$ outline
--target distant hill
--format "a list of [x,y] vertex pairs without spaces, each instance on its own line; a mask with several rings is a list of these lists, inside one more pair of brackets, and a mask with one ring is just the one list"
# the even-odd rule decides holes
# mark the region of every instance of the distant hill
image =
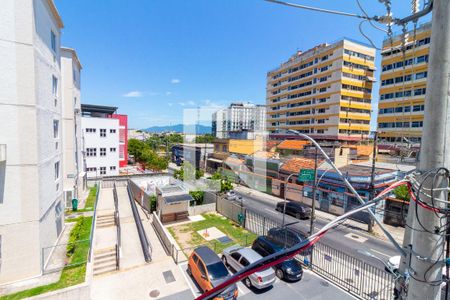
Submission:
[[178,125],[164,126],[154,126],[141,130],[152,133],[173,132],[184,133],[195,134],[193,133],[200,134],[210,134],[212,130],[212,126],[198,125],[193,125],[195,124],[190,125],[176,124]]

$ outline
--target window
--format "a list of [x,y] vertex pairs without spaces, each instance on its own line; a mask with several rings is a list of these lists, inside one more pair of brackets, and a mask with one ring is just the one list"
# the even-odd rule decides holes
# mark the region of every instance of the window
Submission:
[[116,166],[110,166],[110,171],[115,171],[116,170]]
[[86,168],[86,171],[89,172],[96,172],[97,170],[97,168],[96,167],[92,167],[90,168]]
[[100,156],[106,156],[106,148],[100,148]]
[[95,133],[96,131],[96,129],[94,128],[86,128],[86,133]]
[[53,96],[57,96],[58,89],[57,85],[58,87],[58,80],[53,74],[52,77],[52,92]]
[[51,33],[51,47],[54,52],[56,52],[56,36],[54,32],[52,30]]
[[416,75],[416,80],[424,78],[428,77],[427,76],[427,72],[425,71],[426,72],[422,72],[416,73],[415,77]]
[[110,152],[116,152],[116,148],[115,147],[111,147],[113,148],[110,148]]
[[59,120],[53,120],[54,137],[54,138],[58,138],[59,136]]
[[86,152],[87,157],[95,157],[96,155],[96,150],[98,149],[94,148],[88,148],[87,147]]
[[415,89],[414,92],[414,96],[425,95],[426,91],[426,88],[421,88],[419,89]]
[[245,267],[249,265],[250,264],[248,260],[244,257],[242,257],[240,261],[240,264]]
[[110,129],[110,133],[113,134],[111,133],[116,133],[116,129]]
[[106,167],[100,167],[100,175],[106,175]]
[[237,252],[235,252],[231,254],[231,256],[234,260],[239,261],[240,257],[241,259],[241,254]]
[[100,137],[106,137],[106,129],[100,129]]
[[411,127],[417,127],[415,128],[419,127],[423,127],[423,121],[415,121],[411,123]]
[[60,162],[59,161],[55,163],[54,166],[54,174],[55,180],[59,179],[60,166]]

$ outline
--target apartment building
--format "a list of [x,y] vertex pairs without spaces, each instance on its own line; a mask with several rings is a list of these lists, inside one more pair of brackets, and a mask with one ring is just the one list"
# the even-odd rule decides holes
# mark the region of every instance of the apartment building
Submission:
[[218,138],[230,138],[230,133],[237,132],[241,132],[245,131],[260,134],[266,132],[266,108],[262,105],[257,105],[249,103],[231,103],[230,107],[216,111],[212,116],[212,133]]
[[81,85],[81,71],[82,67],[75,50],[68,48],[61,48],[61,68],[62,78],[61,82],[62,92],[62,121],[63,147],[63,159],[62,170],[64,198],[67,205],[74,198],[78,198],[81,191],[85,189],[87,184],[84,170],[83,161],[82,148],[83,142],[81,132],[81,95],[80,91]]
[[267,115],[267,130],[272,133],[278,130],[294,129],[320,140],[357,141],[368,137],[370,129],[370,121],[372,86],[375,80],[373,74],[375,70],[375,49],[357,42],[344,39],[332,44],[322,44],[303,52],[299,51],[277,68],[267,73],[266,99]]
[[426,89],[431,31],[431,23],[427,23],[417,27],[415,38],[413,31],[408,32],[405,41],[403,49],[403,34],[395,36],[391,39],[386,39],[383,43],[381,80],[379,96],[378,132],[383,141],[390,142],[421,142],[424,114],[424,105]]
[[120,138],[120,129],[126,131],[127,126],[125,123],[127,119],[126,115],[122,115],[116,114],[117,107],[104,106],[87,104],[81,104],[82,119],[81,121],[84,144],[84,162],[87,178],[91,178],[107,176],[114,176],[119,175],[120,157],[121,145],[124,152],[127,147],[126,133]]
[[0,82],[0,263],[0,285],[41,275],[43,266],[47,263],[50,254],[49,247],[55,245],[63,229],[64,223],[63,181],[62,170],[63,159],[62,132],[61,60],[60,39],[63,23],[52,0],[2,0],[0,12]]

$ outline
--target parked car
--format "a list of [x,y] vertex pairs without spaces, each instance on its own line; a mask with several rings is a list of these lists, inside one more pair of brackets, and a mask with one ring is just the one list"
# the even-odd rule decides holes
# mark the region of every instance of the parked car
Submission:
[[[309,219],[311,216],[311,208],[307,207],[300,203],[292,201],[288,201],[287,203],[286,201],[286,214],[290,215],[298,219]],[[284,202],[278,202],[276,206],[276,210],[280,212],[284,212]]]
[[226,195],[226,199],[232,201],[237,200],[238,198],[238,196],[234,190],[231,190],[227,192]]
[[[239,245],[234,245],[223,250],[222,260],[225,265],[230,267],[236,271],[238,271],[251,264],[263,258],[262,256],[252,249],[243,247]],[[274,270],[271,268],[267,268],[267,269],[253,273],[244,279],[244,284],[249,288],[254,287],[258,289],[266,288],[272,285],[276,279]]]
[[[193,251],[189,257],[188,262],[187,272],[196,282],[203,292],[207,292],[221,283],[230,277],[230,274],[218,255],[212,250],[206,246],[200,246]],[[238,293],[237,284],[233,284],[229,286],[220,294],[214,299],[219,300],[224,300],[237,299]]]
[[[285,248],[289,248],[298,243],[302,242],[307,237],[301,233],[290,228],[282,228],[276,227],[269,229],[267,234],[267,238],[273,242]],[[306,256],[311,254],[312,249],[313,245],[307,249],[301,252],[300,255]]]
[[[297,260],[293,259],[288,259],[279,264],[275,266],[275,272],[277,277],[284,280],[294,281],[301,280],[303,274],[303,270],[301,264]],[[259,236],[253,243],[251,248],[259,254],[264,257],[283,250],[283,247],[273,242],[264,236]]]

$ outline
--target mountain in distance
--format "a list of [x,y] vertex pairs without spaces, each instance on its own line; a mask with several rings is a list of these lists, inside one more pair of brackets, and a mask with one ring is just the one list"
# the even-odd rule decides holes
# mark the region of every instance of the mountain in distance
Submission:
[[181,124],[175,124],[177,125],[161,126],[154,126],[143,129],[141,130],[143,131],[151,133],[176,132],[180,133],[197,134],[211,134],[212,130],[212,127],[198,124],[185,125]]

